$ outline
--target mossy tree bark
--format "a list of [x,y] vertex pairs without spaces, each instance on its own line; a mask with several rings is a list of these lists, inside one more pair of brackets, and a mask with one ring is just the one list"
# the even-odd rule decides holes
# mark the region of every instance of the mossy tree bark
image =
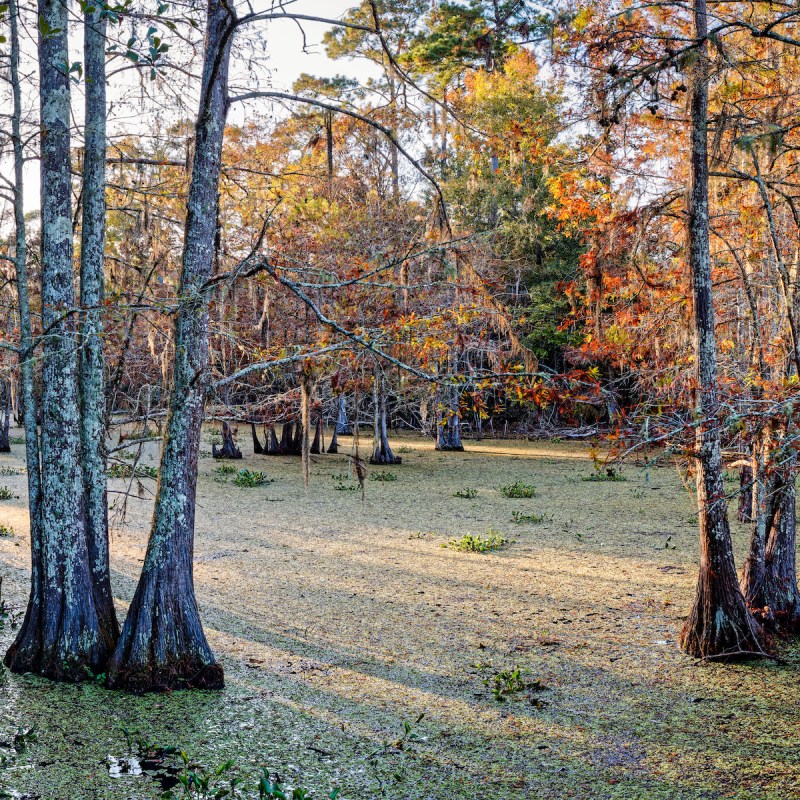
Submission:
[[[45,332],[43,347],[40,515],[33,536],[34,563],[31,598],[20,633],[6,656],[6,663],[13,671],[38,673],[55,679],[84,680],[88,671],[101,672],[112,646],[95,604],[87,538],[86,509],[81,460],[81,424],[76,331],[74,310],[70,130],[70,80],[64,65],[69,63],[67,6],[57,0],[38,1],[41,148],[42,323]],[[26,359],[30,359],[31,350],[24,348]]]
[[700,570],[694,603],[681,633],[681,646],[688,654],[703,658],[737,657],[762,651],[760,629],[747,608],[736,574],[723,482],[723,466],[720,435],[717,364],[709,238],[708,165],[708,146],[707,139],[709,66],[706,0],[692,0],[698,58],[693,67],[690,95],[691,136],[691,179],[688,208],[689,258],[692,278],[698,399],[697,412],[696,469],[700,535]]
[[796,571],[796,494],[797,456],[793,453],[779,471],[779,477],[775,484],[775,494],[774,509],[765,550],[765,568],[763,600],[765,622],[794,631],[800,622],[800,595],[798,591]]
[[216,689],[223,687],[223,670],[217,663],[204,634],[196,602],[193,579],[193,553],[197,465],[207,380],[208,342],[208,293],[205,285],[213,270],[219,180],[225,122],[228,104],[227,85],[231,41],[237,20],[230,6],[220,0],[209,0],[200,106],[195,129],[195,146],[185,228],[183,258],[179,292],[181,301],[175,324],[174,374],[152,526],[142,573],[115,652],[108,665],[108,685],[140,691],[195,687]]
[[27,231],[24,210],[24,150],[21,130],[22,112],[21,85],[19,69],[20,49],[17,0],[9,0],[10,56],[10,72],[12,91],[12,143],[14,158],[14,204],[15,246],[14,261],[20,320],[20,362],[22,413],[26,444],[26,460],[31,543],[31,588],[26,613],[16,640],[5,657],[5,662],[10,668],[24,670],[27,663],[32,663],[29,652],[32,647],[39,647],[42,608],[43,575],[41,529],[41,472],[39,432],[37,419],[38,413],[33,355],[33,343],[27,261]]
[[88,6],[84,19],[85,137],[83,178],[80,277],[80,296],[82,311],[80,363],[81,423],[82,463],[87,515],[87,540],[95,603],[105,638],[115,644],[119,634],[110,579],[108,525],[105,390],[105,358],[103,340],[103,321],[106,208],[105,192],[106,134],[106,86],[105,63],[107,12],[99,6]]
[[774,469],[772,449],[773,443],[768,429],[760,433],[753,446],[752,466],[749,470],[753,477],[751,497],[751,530],[749,550],[742,570],[741,587],[748,607],[752,609],[761,609],[765,606],[766,550],[767,539],[776,513],[776,504],[779,473]]

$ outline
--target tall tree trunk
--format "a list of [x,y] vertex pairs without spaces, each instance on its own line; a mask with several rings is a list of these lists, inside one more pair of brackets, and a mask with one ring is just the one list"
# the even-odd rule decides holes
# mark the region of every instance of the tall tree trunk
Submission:
[[[242,455],[241,451],[236,445],[232,428],[227,421],[223,421],[222,428],[222,435],[223,443],[221,449],[218,450],[215,444],[212,444],[212,457],[216,459],[241,459]],[[256,428],[253,427],[253,433]]]
[[10,71],[13,101],[12,116],[12,142],[14,157],[14,172],[15,270],[20,319],[20,362],[22,409],[26,446],[26,458],[31,547],[31,588],[26,613],[16,639],[4,659],[7,666],[15,671],[25,671],[27,665],[35,662],[39,645],[43,611],[43,576],[41,526],[41,473],[39,433],[37,420],[38,412],[35,390],[32,329],[27,262],[27,243],[23,185],[24,153],[21,130],[22,110],[19,67],[20,49],[17,0],[9,0],[9,17],[11,40]]
[[12,394],[11,389],[12,383],[10,378],[8,381],[4,381],[2,385],[3,389],[2,394],[2,411],[0,411],[0,452],[10,452],[11,448],[10,443],[10,427],[12,403]]
[[34,568],[33,589],[39,583],[40,597],[32,596],[21,631],[5,660],[12,670],[34,672],[57,679],[83,680],[87,669],[100,673],[113,646],[96,610],[88,551],[85,498],[81,465],[81,425],[75,319],[74,310],[70,143],[70,80],[64,65],[69,63],[67,6],[57,0],[38,0],[41,150],[42,304],[42,325],[47,332],[42,349],[43,372],[41,457],[40,574]]
[[724,491],[717,383],[717,364],[709,239],[708,166],[707,134],[709,69],[706,0],[693,0],[695,35],[698,42],[698,57],[692,78],[690,105],[691,123],[691,179],[688,208],[689,236],[689,257],[692,279],[695,333],[694,341],[698,392],[697,417],[696,466],[700,537],[700,570],[694,603],[681,633],[681,646],[686,653],[698,657],[722,657],[761,652],[761,630],[748,610],[737,580]]
[[441,413],[441,417],[437,426],[437,439],[436,450],[443,451],[463,451],[464,449],[461,437],[460,414],[460,389],[456,386],[445,388],[445,396],[447,401],[444,405],[444,409]]
[[268,435],[268,445],[265,451],[267,454],[274,455],[279,455],[281,446],[277,438],[274,425],[270,425]]
[[800,621],[800,594],[798,590],[796,571],[796,498],[797,456],[792,454],[788,464],[780,469],[781,476],[777,488],[775,505],[776,509],[771,526],[765,554],[765,574],[764,605],[767,619],[780,627],[796,630]]
[[269,442],[267,438],[266,446],[261,444],[257,432],[255,423],[251,421],[251,432],[253,444],[253,448],[254,454],[264,454],[268,448]]
[[323,432],[323,422],[321,416],[319,416],[315,424],[315,431],[314,438],[309,449],[311,454],[320,454],[324,452]]
[[388,407],[383,375],[376,370],[374,377],[373,395],[374,415],[374,448],[370,463],[375,464],[400,464],[403,459],[399,456],[395,456],[390,446],[388,438]]
[[337,417],[335,427],[335,432],[341,435],[350,435],[351,431],[347,416],[346,403],[345,394],[340,394],[337,399]]
[[753,446],[752,465],[749,472],[753,475],[751,514],[751,531],[749,551],[743,567],[741,583],[741,588],[749,609],[762,609],[766,604],[764,592],[766,587],[766,544],[777,510],[776,504],[779,478],[779,471],[774,468],[772,449],[774,445],[770,430],[767,428],[756,437]]
[[754,490],[753,479],[754,481],[753,471],[751,466],[744,465],[739,468],[739,496],[737,516],[740,522],[753,522],[753,517]]
[[204,635],[195,597],[193,578],[193,553],[197,465],[207,381],[208,341],[208,295],[204,285],[212,274],[223,135],[228,104],[227,85],[231,41],[235,27],[235,15],[223,0],[209,0],[200,105],[195,130],[195,147],[188,201],[179,296],[182,300],[175,322],[174,374],[152,526],[142,574],[108,670],[109,685],[143,691],[187,687],[222,688],[224,671],[217,663]]
[[107,469],[105,411],[105,359],[103,342],[104,258],[106,215],[105,187],[106,133],[106,90],[105,59],[107,14],[103,8],[89,6],[84,19],[85,136],[80,277],[80,295],[82,314],[80,369],[82,462],[87,514],[87,543],[97,611],[106,638],[115,644],[119,634],[110,581],[107,489]]
[[285,422],[282,426],[282,432],[280,441],[277,449],[274,454],[281,455],[291,455],[294,450],[294,422]]
[[310,434],[311,416],[310,412],[311,398],[311,385],[309,376],[303,372],[301,379],[301,450],[302,470],[304,486],[307,489],[309,485],[310,475]]

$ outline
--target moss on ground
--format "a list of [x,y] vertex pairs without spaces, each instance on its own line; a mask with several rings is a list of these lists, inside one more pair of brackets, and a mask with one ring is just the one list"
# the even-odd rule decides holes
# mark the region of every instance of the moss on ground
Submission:
[[[795,698],[800,652],[788,647],[785,664],[700,665],[678,652],[677,635],[692,598],[698,545],[692,503],[673,468],[627,469],[625,482],[581,481],[594,470],[582,445],[505,442],[468,443],[466,453],[437,454],[427,442],[403,437],[404,459],[394,482],[368,481],[365,494],[337,491],[329,475],[346,473],[345,456],[315,456],[311,488],[305,493],[297,459],[246,456],[241,466],[266,472],[275,483],[236,493],[214,479],[214,462],[201,460],[195,576],[201,611],[211,643],[226,670],[227,688],[221,693],[185,692],[134,698],[92,685],[62,686],[30,676],[2,675],[0,733],[8,763],[0,772],[0,787],[48,800],[158,797],[160,788],[148,775],[110,777],[108,756],[125,757],[142,744],[180,747],[209,768],[232,758],[243,775],[267,765],[288,781],[326,791],[336,785],[346,800],[486,797],[600,800],[699,800],[705,798],[784,800],[800,795],[800,713]],[[15,527],[14,538],[0,538],[0,572],[6,601],[19,606],[26,599],[29,562],[23,476],[8,476],[7,483],[23,498],[2,504],[0,522]],[[129,501],[129,524],[113,532],[112,577],[121,615],[131,597],[146,543],[151,501]],[[515,539],[508,549],[486,553],[461,553],[439,546],[466,533],[485,535],[490,529]],[[519,667],[527,687],[499,702],[492,693],[494,675]],[[518,481],[538,487],[534,499],[506,499],[498,488]],[[39,736],[18,754],[10,745],[18,727],[36,727]],[[516,510],[545,517],[538,525],[516,525],[511,518]],[[466,485],[479,491],[471,502],[452,496]],[[21,466],[23,453],[18,447],[0,465]],[[740,560],[747,529],[734,523]],[[423,715],[410,739],[402,727]],[[13,633],[8,623],[1,633],[4,649]]]

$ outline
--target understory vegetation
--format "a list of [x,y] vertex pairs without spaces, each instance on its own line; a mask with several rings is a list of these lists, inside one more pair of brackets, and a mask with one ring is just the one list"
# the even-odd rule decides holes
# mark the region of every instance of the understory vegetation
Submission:
[[298,800],[640,800],[788,800],[799,796],[797,508],[800,433],[800,4],[638,0],[130,0],[0,0],[0,796],[21,800],[192,798]]
[[[629,468],[626,483],[582,482],[590,455],[582,445],[474,441],[457,466],[441,471],[430,440],[398,438],[408,450],[398,482],[367,481],[365,495],[336,492],[329,460],[313,466],[309,494],[295,465],[282,459],[268,461],[275,502],[264,512],[260,493],[238,490],[233,503],[212,459],[200,461],[195,579],[200,607],[228,677],[224,692],[180,692],[139,697],[111,692],[99,684],[57,685],[33,675],[2,674],[0,737],[8,769],[0,769],[0,787],[34,797],[160,798],[165,778],[183,774],[182,749],[191,771],[220,787],[237,778],[242,798],[255,798],[263,767],[285,787],[306,789],[318,800],[339,789],[339,800],[473,798],[476,785],[486,794],[513,800],[579,798],[583,800],[704,800],[715,795],[747,800],[785,800],[800,791],[799,744],[792,721],[800,654],[792,642],[779,643],[782,663],[699,664],[680,653],[677,639],[696,575],[694,503],[674,467]],[[509,516],[508,500],[496,489],[518,481],[537,486],[536,511],[548,517],[535,525],[514,525],[513,546],[472,555],[440,547],[468,530],[485,532]],[[0,538],[0,557],[5,566],[3,643],[14,637],[26,596],[27,538],[24,498],[9,505],[15,538]],[[122,609],[132,595],[139,558],[143,555],[152,500],[145,498],[131,508],[127,523],[112,534],[113,587]],[[479,487],[481,502],[476,506],[453,496],[463,486]],[[733,522],[737,552],[746,548],[747,525]],[[176,749],[162,764],[150,764],[153,747]],[[242,468],[259,470],[264,461],[245,450]],[[132,757],[143,763],[141,771],[111,768]],[[13,747],[15,734],[33,730],[20,751]],[[17,466],[23,455],[19,448],[0,463]],[[346,455],[334,469],[347,479]]]

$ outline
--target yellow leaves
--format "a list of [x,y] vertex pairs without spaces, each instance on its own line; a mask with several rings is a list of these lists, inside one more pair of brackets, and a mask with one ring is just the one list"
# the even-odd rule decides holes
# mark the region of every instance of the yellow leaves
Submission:
[[584,8],[580,9],[573,19],[572,26],[576,32],[581,33],[587,28],[594,18],[595,14],[594,8],[590,6],[585,6]]
[[732,352],[735,348],[735,343],[731,338],[726,338],[719,341],[719,346],[720,352],[724,353],[728,353]]

